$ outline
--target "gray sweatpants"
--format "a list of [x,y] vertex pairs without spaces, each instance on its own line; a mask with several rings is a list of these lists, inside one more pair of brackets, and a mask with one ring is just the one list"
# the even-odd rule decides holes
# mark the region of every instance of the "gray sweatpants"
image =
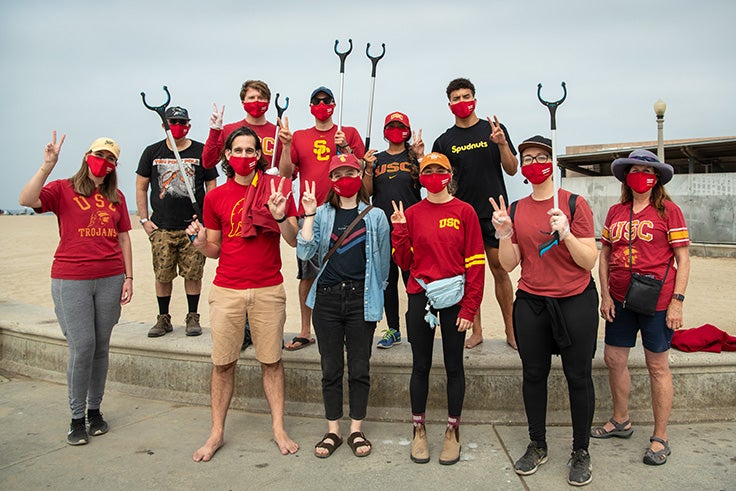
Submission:
[[120,301],[124,274],[92,280],[74,280],[52,279],[51,290],[57,318],[69,346],[69,358],[67,370],[68,396],[73,419],[84,418],[87,407],[91,409],[99,409],[103,398],[108,368],[110,339],[113,327],[118,322],[121,311]]

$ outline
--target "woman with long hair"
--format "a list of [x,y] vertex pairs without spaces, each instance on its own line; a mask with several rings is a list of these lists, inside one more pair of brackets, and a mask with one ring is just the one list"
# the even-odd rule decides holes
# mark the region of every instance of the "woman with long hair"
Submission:
[[[656,155],[646,150],[634,150],[628,157],[614,160],[610,170],[621,183],[621,200],[609,209],[602,232],[599,271],[601,287],[601,316],[606,320],[604,360],[609,370],[609,381],[613,402],[613,416],[603,425],[592,428],[591,436],[595,438],[629,438],[634,431],[627,411],[631,384],[627,363],[630,350],[636,343],[637,332],[641,331],[642,344],[650,377],[654,430],[643,458],[644,465],[663,465],[671,453],[667,433],[667,425],[673,401],[673,387],[668,357],[673,331],[683,327],[682,308],[690,271],[689,234],[682,211],[671,199],[663,186],[673,178],[674,170],[671,165],[659,161]],[[660,290],[651,294],[652,301],[651,312],[643,313],[629,302],[648,296],[639,292],[633,300],[629,292],[642,275],[660,283]]]
[[[131,226],[124,194],[118,190],[116,170],[120,149],[115,141],[106,137],[95,139],[83,157],[80,168],[73,177],[45,183],[57,163],[66,134],[58,141],[54,130],[51,142],[46,145],[43,164],[21,191],[19,204],[33,208],[37,213],[52,212],[57,216],[60,238],[51,269],[51,291],[58,321],[70,348],[67,375],[71,422],[67,437],[68,445],[88,444],[89,435],[96,436],[106,433],[109,428],[100,411],[108,371],[110,339],[114,325],[119,321],[121,306],[130,302],[133,292],[132,251],[129,233]],[[85,411],[89,427],[85,423]]]

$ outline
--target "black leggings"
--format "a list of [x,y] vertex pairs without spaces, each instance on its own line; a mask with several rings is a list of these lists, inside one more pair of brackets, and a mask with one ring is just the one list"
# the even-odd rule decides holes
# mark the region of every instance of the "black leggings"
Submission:
[[[410,382],[410,397],[413,414],[421,414],[426,412],[426,406],[429,388],[429,377],[432,361],[435,332],[424,319],[427,300],[425,294],[408,294],[408,309],[406,317],[408,337],[411,344],[413,359],[412,372]],[[456,322],[460,309],[460,304],[438,311],[441,332],[444,361],[447,383],[448,416],[457,418],[461,416],[465,392],[465,379],[463,361],[465,332],[458,332]]]
[[557,299],[572,344],[567,348],[559,349],[553,337],[549,312],[540,297],[530,298],[528,294],[520,297],[518,291],[513,310],[513,323],[519,352],[523,367],[523,394],[530,439],[539,442],[546,442],[547,381],[551,364],[551,354],[560,352],[563,369],[568,385],[573,433],[573,450],[587,449],[595,407],[595,395],[591,372],[597,337],[598,315],[598,295],[594,284],[591,279],[591,285],[580,294],[570,297]]
[[[392,258],[390,265],[387,288],[384,291],[384,306],[386,317],[386,321],[389,328],[400,332],[399,313],[399,293],[398,289],[399,269]],[[401,275],[405,286],[408,282],[410,272],[401,270]]]

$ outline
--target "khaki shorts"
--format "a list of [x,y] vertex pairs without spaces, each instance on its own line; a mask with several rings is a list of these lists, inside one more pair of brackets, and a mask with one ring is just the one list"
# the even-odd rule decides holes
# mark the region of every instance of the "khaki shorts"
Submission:
[[178,274],[186,280],[197,281],[202,279],[204,266],[206,258],[192,244],[184,230],[176,230],[156,229],[148,236],[152,250],[152,262],[156,281],[163,283],[170,283],[176,278],[178,269]]
[[283,284],[273,286],[240,290],[224,288],[212,285],[209,296],[211,333],[213,346],[211,357],[214,365],[222,366],[236,361],[239,357],[244,335],[246,315],[249,320],[251,335],[257,359],[260,363],[271,364],[278,362],[282,356],[283,329],[286,317],[286,296]]

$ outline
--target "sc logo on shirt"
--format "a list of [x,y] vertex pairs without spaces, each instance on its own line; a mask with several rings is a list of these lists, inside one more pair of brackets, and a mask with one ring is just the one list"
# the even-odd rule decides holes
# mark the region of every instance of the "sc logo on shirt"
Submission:
[[323,139],[319,140],[314,141],[313,153],[315,154],[318,161],[326,161],[330,159],[330,155],[331,151],[327,145],[327,141]]
[[439,220],[439,227],[440,229],[445,228],[453,228],[459,231],[460,227],[460,220],[456,218],[444,218]]

